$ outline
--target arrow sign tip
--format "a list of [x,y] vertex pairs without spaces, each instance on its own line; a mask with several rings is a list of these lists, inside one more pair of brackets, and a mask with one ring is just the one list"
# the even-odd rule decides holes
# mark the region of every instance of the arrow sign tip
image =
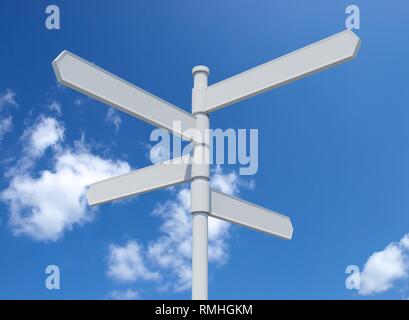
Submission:
[[63,50],[52,62],[52,66],[56,76],[58,82],[63,83],[63,81],[62,76],[60,71],[60,67],[59,67],[61,62],[64,58],[66,56],[70,54],[71,53],[67,50]]
[[345,31],[340,34],[343,34],[345,36],[346,40],[346,42],[349,42],[350,47],[351,51],[350,58],[353,59],[357,56],[361,43],[361,41],[359,37],[353,32],[350,30],[345,30]]
[[287,216],[281,214],[256,205],[235,197],[211,190],[211,209],[210,216],[250,228],[284,239],[289,240],[292,238],[293,230],[291,219]]

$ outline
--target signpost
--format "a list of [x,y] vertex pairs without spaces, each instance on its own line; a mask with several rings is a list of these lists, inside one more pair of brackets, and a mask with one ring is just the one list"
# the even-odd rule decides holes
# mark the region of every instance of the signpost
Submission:
[[[360,40],[352,31],[346,30],[289,54],[261,65],[208,87],[209,68],[197,65],[193,70],[194,85],[192,92],[192,115],[177,107],[67,51],[63,51],[52,63],[57,78],[60,83],[156,126],[164,129],[193,142],[193,153],[180,158],[170,160],[96,183],[90,186],[87,195],[89,205],[97,205],[181,183],[191,182],[192,244],[192,299],[208,299],[208,216],[231,222],[284,239],[291,239],[293,230],[290,218],[239,199],[210,189],[209,184],[210,145],[209,140],[209,113],[234,103],[354,58],[359,48]],[[182,125],[174,126],[175,120]],[[195,129],[200,135],[194,134]]]

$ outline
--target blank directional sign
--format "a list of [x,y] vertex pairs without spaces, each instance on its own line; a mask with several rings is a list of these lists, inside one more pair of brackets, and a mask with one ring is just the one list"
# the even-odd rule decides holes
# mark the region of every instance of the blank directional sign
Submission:
[[173,159],[128,173],[104,180],[91,185],[87,192],[87,198],[90,205],[97,205],[154,190],[189,181],[191,180],[191,173],[190,154],[179,158]]
[[283,215],[231,196],[212,190],[211,191],[211,208],[210,216],[257,230],[275,236],[285,239],[292,239],[293,228],[289,217]]
[[207,92],[207,105],[206,109],[210,112],[252,96],[288,83],[346,61],[353,59],[356,55],[359,48],[360,40],[352,31],[346,30],[327,38],[286,55],[261,65],[215,84],[208,87]]
[[[195,118],[189,113],[159,98],[124,80],[67,51],[63,51],[52,63],[56,75],[59,82],[64,85],[81,92],[111,106],[156,126],[170,131],[189,140],[193,140],[193,135],[192,130],[186,131],[187,129],[196,128]],[[181,125],[174,128],[173,121],[180,121]]]

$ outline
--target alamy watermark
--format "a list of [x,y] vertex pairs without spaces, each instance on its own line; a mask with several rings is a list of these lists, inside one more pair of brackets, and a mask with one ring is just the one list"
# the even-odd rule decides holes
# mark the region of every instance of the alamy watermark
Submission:
[[346,268],[345,273],[349,275],[348,276],[345,281],[345,285],[348,290],[359,290],[360,288],[360,270],[358,266],[354,265],[348,265]]
[[49,16],[47,16],[45,21],[45,25],[48,30],[52,30],[54,29],[59,30],[60,28],[60,11],[58,6],[56,5],[48,5],[45,10],[45,13]]
[[48,265],[45,270],[45,273],[48,274],[45,281],[45,287],[49,290],[59,290],[60,288],[60,270],[58,266],[56,265]]
[[[189,129],[189,136],[194,136],[194,141],[182,147],[182,140],[174,135],[171,139],[171,135],[168,131],[161,129],[156,129],[151,132],[150,140],[153,144],[150,153],[150,159],[152,163],[157,163],[169,160],[173,164],[182,161],[188,160],[179,157],[192,153],[197,164],[240,164],[239,175],[253,175],[257,173],[258,169],[258,129],[234,129],[230,128],[225,130],[219,129],[207,129],[202,132],[193,128]],[[194,154],[194,144],[197,143],[207,146],[204,150],[203,154]],[[173,124],[174,131],[181,132],[181,125],[180,121],[174,121]]]
[[345,23],[345,27],[350,30],[357,29],[355,30],[359,30],[360,28],[360,8],[356,5],[350,5],[346,7],[345,13],[348,15],[346,20]]

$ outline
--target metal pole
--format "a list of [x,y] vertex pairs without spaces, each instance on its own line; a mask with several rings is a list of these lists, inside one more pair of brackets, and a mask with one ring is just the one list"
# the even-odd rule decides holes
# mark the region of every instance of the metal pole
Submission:
[[196,66],[192,71],[194,82],[192,93],[192,112],[196,119],[196,128],[200,137],[194,143],[193,153],[191,193],[192,235],[192,300],[208,300],[208,215],[210,211],[209,165],[210,160],[209,121],[209,115],[205,112],[207,80],[209,72],[208,68],[204,66]]

